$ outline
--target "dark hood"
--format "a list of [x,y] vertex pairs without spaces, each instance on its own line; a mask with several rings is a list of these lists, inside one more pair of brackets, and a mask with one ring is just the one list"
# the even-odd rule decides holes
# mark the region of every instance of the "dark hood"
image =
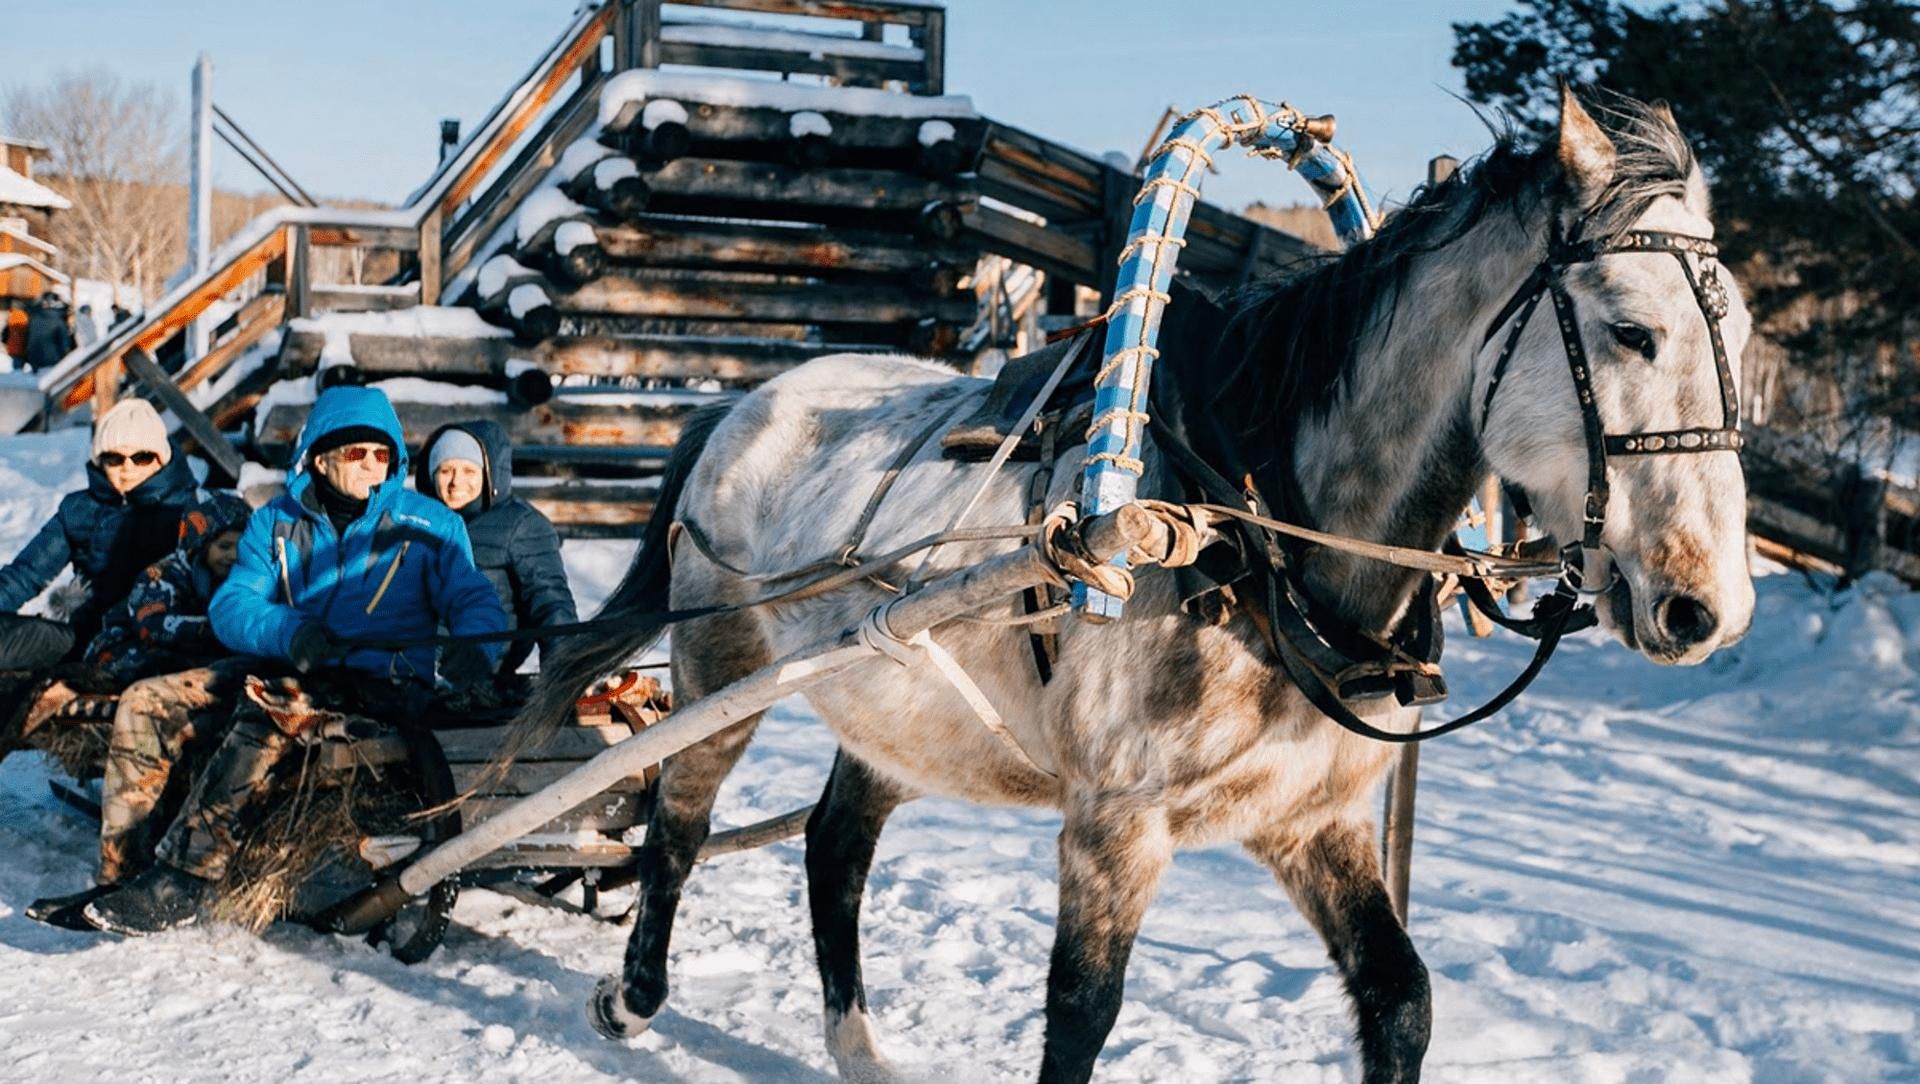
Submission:
[[[173,444],[169,463],[125,496],[125,503],[132,506],[185,506],[193,503],[197,485],[186,456]],[[86,466],[87,490],[91,497],[103,504],[113,505],[121,503],[122,498],[96,463],[89,461]]]
[[179,552],[192,561],[197,561],[211,541],[225,531],[243,531],[251,513],[251,508],[246,501],[232,494],[219,493],[181,516]]
[[493,421],[477,420],[449,424],[436,429],[423,444],[416,461],[415,489],[423,495],[437,498],[430,465],[432,448],[442,436],[452,430],[462,430],[481,444],[486,461],[482,464],[483,476],[482,511],[492,509],[511,499],[513,470],[511,442],[504,428]]

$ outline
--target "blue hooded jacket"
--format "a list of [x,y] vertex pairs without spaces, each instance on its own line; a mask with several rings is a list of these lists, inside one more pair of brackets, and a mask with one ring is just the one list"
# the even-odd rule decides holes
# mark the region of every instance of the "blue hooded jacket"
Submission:
[[[319,621],[341,639],[413,640],[433,637],[442,625],[457,635],[498,632],[507,624],[495,590],[475,567],[462,518],[439,502],[406,489],[407,453],[398,418],[383,392],[365,387],[336,387],[324,391],[313,406],[296,449],[294,473],[287,492],[254,513],[241,540],[236,564],[208,608],[214,632],[231,650],[248,655],[287,660],[294,633],[307,621]],[[325,433],[364,425],[387,433],[398,456],[386,480],[371,491],[365,511],[338,534],[312,491],[316,480],[306,468],[309,448]],[[348,654],[344,666],[390,678],[432,683],[436,652],[429,646],[397,652],[361,649]],[[491,661],[498,661],[500,644],[482,645]]]

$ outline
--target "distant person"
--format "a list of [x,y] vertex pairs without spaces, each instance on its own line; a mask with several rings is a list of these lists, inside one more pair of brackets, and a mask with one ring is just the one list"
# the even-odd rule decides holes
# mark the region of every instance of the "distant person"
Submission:
[[45,292],[29,312],[26,334],[26,364],[31,371],[40,372],[53,368],[75,348],[75,339],[69,324],[69,310],[67,305],[55,292]]
[[[95,425],[85,488],[64,496],[54,516],[0,572],[0,638],[0,671],[38,670],[51,665],[96,635],[106,611],[124,599],[142,570],[173,551],[180,537],[180,518],[199,502],[200,494],[185,457],[178,454],[156,409],[142,399],[127,399],[108,411]],[[74,602],[62,622],[17,616],[19,611],[69,566],[77,579]]]
[[[450,424],[431,434],[422,448],[416,481],[419,492],[435,496],[465,520],[476,566],[493,585],[507,614],[508,628],[540,628],[577,622],[577,612],[561,557],[559,538],[551,522],[528,502],[512,494],[512,451],[505,429],[488,420]],[[533,643],[520,640],[507,645],[498,672],[503,679],[513,674],[532,653]],[[539,642],[542,659],[551,658],[558,645],[545,639]]]
[[99,337],[100,332],[95,319],[94,311],[90,303],[82,303],[76,313],[74,323],[74,335],[77,348],[84,350],[92,345]]
[[27,309],[17,307],[7,310],[6,317],[4,339],[6,353],[13,359],[15,370],[24,370],[27,346],[27,330],[30,318]]
[[115,301],[111,308],[111,319],[110,328],[115,327],[134,318],[134,314]]

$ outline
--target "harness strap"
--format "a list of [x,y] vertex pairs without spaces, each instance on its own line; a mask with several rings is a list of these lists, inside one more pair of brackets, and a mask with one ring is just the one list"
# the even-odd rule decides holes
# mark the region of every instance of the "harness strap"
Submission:
[[886,613],[890,607],[882,606],[871,610],[859,626],[859,637],[864,644],[902,666],[910,666],[921,657],[927,659],[974,713],[985,729],[1028,768],[1050,779],[1056,778],[1055,773],[1041,766],[1026,752],[989,699],[953,656],[932,638],[930,630],[923,630],[909,639],[901,639],[887,626]]
[[[1558,590],[1536,606],[1536,611],[1550,606],[1559,611],[1526,668],[1505,688],[1479,708],[1427,730],[1404,733],[1383,730],[1358,717],[1345,704],[1327,677],[1314,667],[1283,633],[1278,634],[1278,659],[1289,677],[1315,708],[1345,730],[1362,737],[1393,744],[1417,743],[1436,738],[1489,718],[1507,706],[1527,688],[1546,665],[1567,628],[1570,617],[1576,610],[1571,592]],[[1277,579],[1268,577],[1269,606],[1279,606]]]

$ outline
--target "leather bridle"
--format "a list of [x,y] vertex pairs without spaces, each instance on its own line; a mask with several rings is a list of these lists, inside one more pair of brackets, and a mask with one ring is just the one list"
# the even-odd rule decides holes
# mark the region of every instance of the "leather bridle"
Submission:
[[[1729,297],[1713,265],[1696,274],[1689,254],[1705,259],[1717,255],[1717,247],[1708,239],[1666,231],[1632,230],[1613,242],[1567,241],[1556,226],[1547,256],[1492,321],[1482,342],[1482,349],[1509,320],[1512,324],[1483,395],[1480,426],[1483,436],[1494,398],[1523,333],[1542,297],[1551,297],[1582,416],[1588,464],[1587,486],[1582,508],[1582,537],[1562,550],[1563,569],[1560,592],[1593,595],[1606,589],[1584,590],[1582,584],[1583,555],[1606,552],[1601,539],[1609,496],[1608,457],[1727,452],[1738,454],[1742,446],[1738,394],[1720,326],[1729,310]],[[1722,417],[1720,426],[1608,434],[1595,399],[1589,361],[1565,279],[1570,267],[1619,253],[1667,253],[1678,261],[1706,323],[1720,390]],[[1524,515],[1526,497],[1516,491]]]
[[[1697,274],[1687,256],[1713,257],[1718,248],[1706,239],[1673,232],[1634,230],[1611,242],[1567,241],[1556,227],[1547,256],[1494,318],[1481,344],[1483,350],[1503,326],[1511,326],[1483,397],[1480,426],[1483,435],[1493,399],[1527,325],[1543,297],[1551,297],[1582,415],[1588,463],[1582,537],[1561,548],[1559,581],[1554,591],[1539,601],[1528,619],[1507,616],[1484,581],[1463,575],[1459,580],[1470,601],[1496,623],[1539,642],[1525,670],[1486,704],[1430,729],[1406,733],[1383,731],[1359,718],[1346,704],[1336,684],[1307,658],[1309,642],[1321,638],[1306,617],[1307,603],[1277,558],[1267,582],[1267,610],[1274,624],[1272,640],[1282,667],[1315,707],[1349,732],[1388,743],[1424,742],[1490,717],[1518,696],[1542,670],[1563,636],[1596,623],[1593,605],[1580,600],[1602,594],[1613,582],[1591,589],[1584,586],[1584,557],[1606,553],[1602,538],[1609,493],[1608,457],[1740,451],[1739,405],[1730,362],[1719,325],[1729,311],[1729,297],[1713,266]],[[1618,253],[1668,253],[1679,263],[1706,322],[1721,394],[1722,417],[1720,426],[1608,434],[1596,402],[1588,357],[1565,280],[1569,268]],[[1524,492],[1511,490],[1520,513],[1528,514]]]

